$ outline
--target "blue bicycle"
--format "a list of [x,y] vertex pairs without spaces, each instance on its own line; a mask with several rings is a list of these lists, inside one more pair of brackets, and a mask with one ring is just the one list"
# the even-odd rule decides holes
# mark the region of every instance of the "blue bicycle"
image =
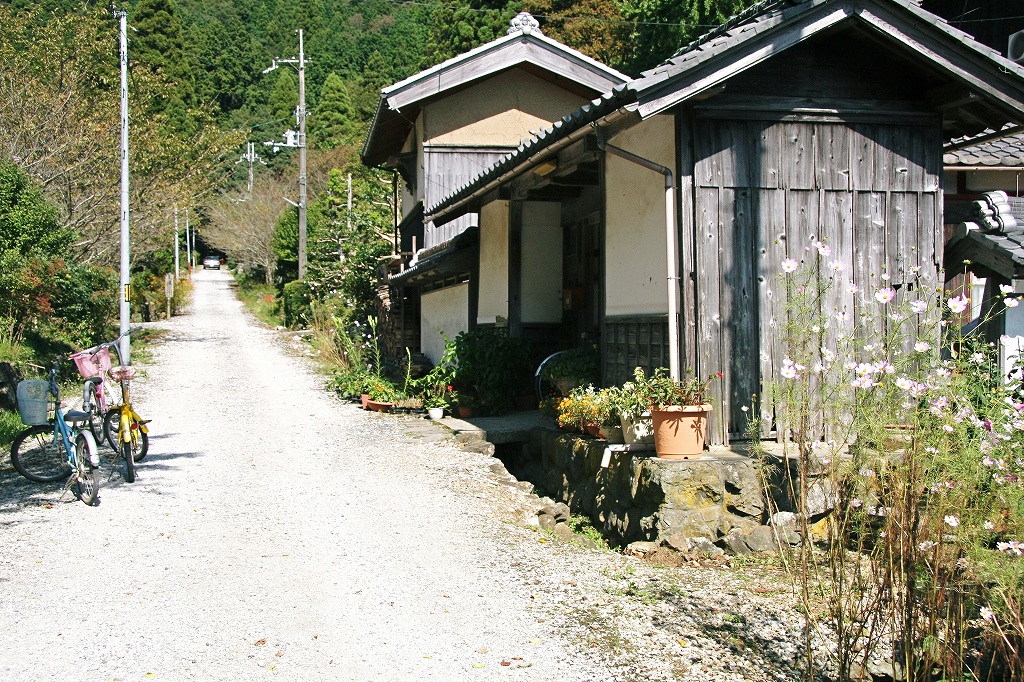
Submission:
[[[88,427],[89,414],[79,411],[62,411],[58,379],[59,363],[49,371],[48,380],[28,380],[20,382],[17,390],[18,406],[23,422],[30,426],[16,437],[11,446],[11,461],[16,470],[29,480],[45,483],[68,479],[65,492],[75,486],[78,498],[87,505],[94,505],[98,498],[98,483],[97,472],[99,461],[97,444]],[[53,418],[48,417],[53,404]]]

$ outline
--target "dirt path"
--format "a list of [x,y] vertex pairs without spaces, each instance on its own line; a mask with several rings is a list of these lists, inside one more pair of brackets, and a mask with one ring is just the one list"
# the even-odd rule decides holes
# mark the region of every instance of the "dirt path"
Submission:
[[[193,312],[174,319],[138,387],[140,413],[152,418],[150,454],[137,468],[138,481],[126,485],[117,470],[103,472],[99,507],[88,508],[52,486],[29,484],[7,467],[0,471],[0,633],[0,680],[560,680],[667,679],[690,670],[694,679],[778,679],[761,663],[733,662],[705,649],[683,652],[686,621],[656,625],[674,609],[644,605],[635,598],[611,599],[609,585],[640,584],[634,565],[622,556],[553,542],[504,513],[527,497],[520,489],[495,483],[486,458],[408,431],[402,418],[365,413],[324,393],[310,363],[284,352],[279,335],[255,325],[234,297],[227,272],[197,272]],[[643,585],[659,584],[660,576],[644,574]]]

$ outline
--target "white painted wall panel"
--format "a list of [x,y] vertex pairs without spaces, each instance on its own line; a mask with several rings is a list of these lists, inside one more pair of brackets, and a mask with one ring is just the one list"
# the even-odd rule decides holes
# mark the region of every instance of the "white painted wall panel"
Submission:
[[561,293],[562,279],[562,250],[561,205],[557,202],[524,202],[522,214],[522,238],[523,242],[521,280],[521,322],[526,323],[557,323],[561,321],[562,309]]
[[468,329],[468,300],[469,284],[465,283],[423,294],[421,300],[421,351],[435,363],[438,362],[444,350],[444,335],[451,339],[455,338],[459,333]]

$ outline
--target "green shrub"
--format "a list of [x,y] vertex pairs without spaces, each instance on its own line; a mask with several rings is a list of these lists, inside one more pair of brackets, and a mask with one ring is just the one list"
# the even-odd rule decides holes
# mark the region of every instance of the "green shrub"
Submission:
[[456,367],[453,384],[461,399],[476,402],[483,410],[499,414],[512,410],[515,396],[527,390],[529,385],[530,369],[528,365],[529,348],[524,340],[510,337],[507,330],[499,328],[480,328],[460,333],[454,340]]
[[311,319],[311,293],[307,284],[304,280],[295,280],[284,285],[282,298],[285,322],[286,326],[293,328],[307,327]]

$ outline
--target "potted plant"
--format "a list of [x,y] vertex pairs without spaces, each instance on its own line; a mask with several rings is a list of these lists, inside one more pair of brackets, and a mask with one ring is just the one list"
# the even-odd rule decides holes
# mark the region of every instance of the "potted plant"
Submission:
[[638,393],[634,382],[626,382],[623,386],[617,389],[614,395],[624,442],[628,445],[654,445],[654,432],[649,403],[647,405]]
[[370,384],[368,392],[368,400],[366,404],[366,408],[374,411],[383,412],[391,412],[398,400],[402,398],[399,392],[390,382],[381,377],[374,377]]
[[572,349],[560,352],[549,358],[544,362],[541,371],[541,377],[555,387],[562,396],[568,396],[574,388],[590,384],[599,380],[599,356],[595,348],[590,347]]
[[529,347],[523,339],[511,337],[505,328],[483,327],[460,333],[454,340],[454,375],[451,382],[468,402],[459,401],[459,406],[478,407],[486,414],[500,414],[510,411],[514,406],[514,396],[526,391],[529,385]]
[[658,457],[668,459],[692,459],[702,456],[706,440],[708,415],[712,410],[709,392],[711,382],[716,378],[722,378],[720,373],[703,380],[692,375],[678,382],[668,376],[666,368],[658,368],[649,378],[639,366],[634,373],[633,390],[641,404],[650,406],[653,425],[655,446]]
[[444,410],[448,405],[446,399],[442,396],[432,395],[423,399],[423,406],[427,409],[428,417],[433,420],[438,420],[442,418]]

